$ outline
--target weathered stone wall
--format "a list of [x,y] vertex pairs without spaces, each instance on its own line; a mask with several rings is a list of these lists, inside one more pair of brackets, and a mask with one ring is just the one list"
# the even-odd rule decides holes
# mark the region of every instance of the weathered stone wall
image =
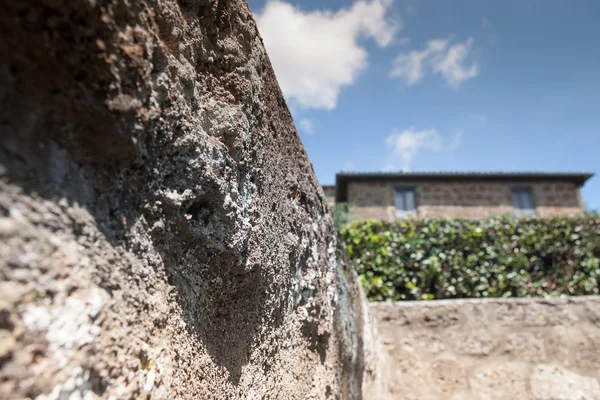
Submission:
[[337,187],[329,185],[331,186],[322,186],[327,202],[330,207],[334,205],[335,203],[336,192],[336,188]]
[[[511,188],[518,184],[487,182],[409,182],[349,182],[348,187],[348,201],[352,206],[350,213],[353,220],[359,221],[369,219],[393,220],[397,217],[394,202],[394,186],[404,186],[415,187],[415,191],[418,217],[428,218],[461,217],[472,219],[479,219],[513,212],[514,208],[511,195]],[[583,211],[579,188],[571,182],[537,182],[533,183],[518,183],[519,186],[531,187],[535,203],[537,216],[544,217],[573,214]]]
[[479,300],[447,300],[426,302],[372,303],[371,308],[376,317],[387,360],[389,399],[473,400],[488,399],[557,400],[600,399],[600,297],[580,297],[564,299],[501,299]]
[[336,235],[326,201],[296,131],[247,4],[240,0],[48,0],[43,2],[26,0],[0,3],[0,293],[0,399],[129,398],[216,399],[360,399],[363,377],[367,385],[380,379],[373,368],[363,375],[363,364],[375,366],[374,360],[364,360],[362,331],[373,332],[356,275],[338,255]]
[[394,189],[390,184],[382,182],[369,182],[365,183],[359,182],[352,182],[348,184],[348,202],[350,205],[350,217],[352,221],[360,221],[370,219],[388,220],[391,221],[396,218],[396,212],[394,202]]
[[565,182],[563,183],[554,183],[538,184],[532,186],[534,198],[536,203],[536,213],[542,217],[549,217],[573,214],[584,211],[584,205],[581,196],[580,190],[574,183]]

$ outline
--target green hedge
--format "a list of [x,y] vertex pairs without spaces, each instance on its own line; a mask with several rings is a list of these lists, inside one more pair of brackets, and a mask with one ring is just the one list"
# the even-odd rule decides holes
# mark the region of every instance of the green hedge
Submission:
[[488,297],[518,297],[598,294],[600,273],[600,216],[592,214],[569,218],[533,219],[495,218],[477,222],[457,219],[447,220],[401,220],[392,223],[375,221],[349,223],[341,229],[342,238],[358,272],[368,297],[372,301]]

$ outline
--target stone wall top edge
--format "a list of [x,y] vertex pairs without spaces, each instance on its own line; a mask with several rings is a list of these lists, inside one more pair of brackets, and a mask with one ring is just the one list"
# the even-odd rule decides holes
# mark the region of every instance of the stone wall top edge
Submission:
[[589,296],[578,296],[554,298],[552,297],[538,297],[516,298],[506,298],[462,299],[423,300],[401,301],[394,301],[370,302],[370,308],[389,308],[393,307],[404,308],[433,307],[437,307],[468,304],[476,305],[499,304],[529,304],[534,303],[543,304],[560,305],[576,303],[592,302],[596,302],[600,303],[600,295],[593,295]]

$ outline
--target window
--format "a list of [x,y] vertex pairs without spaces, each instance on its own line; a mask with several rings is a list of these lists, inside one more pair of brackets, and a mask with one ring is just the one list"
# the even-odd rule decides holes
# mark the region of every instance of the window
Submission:
[[397,218],[407,218],[408,216],[412,216],[416,217],[417,215],[416,209],[415,192],[413,188],[395,188],[395,200],[396,214]]
[[527,189],[517,188],[512,190],[512,197],[515,208],[515,214],[518,216],[536,216],[535,207],[531,190]]

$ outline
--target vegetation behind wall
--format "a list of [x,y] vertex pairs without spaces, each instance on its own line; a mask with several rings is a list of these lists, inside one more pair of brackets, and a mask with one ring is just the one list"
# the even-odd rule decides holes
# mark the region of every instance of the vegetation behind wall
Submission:
[[432,220],[411,219],[394,222],[366,221],[347,224],[340,231],[368,296],[371,301],[457,298],[550,296],[598,294],[600,271],[600,215],[586,214],[581,216],[546,219],[498,217],[479,221],[471,221],[458,219]]

